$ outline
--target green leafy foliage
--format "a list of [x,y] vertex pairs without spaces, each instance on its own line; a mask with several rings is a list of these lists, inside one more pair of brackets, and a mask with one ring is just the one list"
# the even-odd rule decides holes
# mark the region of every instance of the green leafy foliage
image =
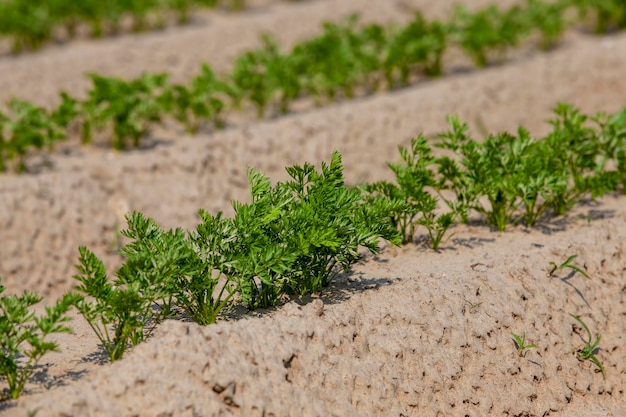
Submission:
[[46,4],[46,0],[35,0],[33,1],[10,1],[0,2],[0,35],[11,35],[13,42],[13,51],[17,53],[25,49],[37,49],[46,41],[51,37],[55,24],[53,17],[50,10]]
[[[458,6],[449,22],[425,22],[420,16],[406,28],[393,31],[398,38],[393,41],[390,63],[396,62],[401,73],[413,59],[421,64],[425,53],[430,56],[426,71],[431,74],[438,74],[437,45],[441,46],[442,35],[450,29],[454,41],[459,43],[471,56],[479,67],[487,63],[492,52],[501,52],[516,44],[536,29],[541,33],[541,47],[545,49],[554,45],[566,27],[572,23],[566,16],[571,15],[572,8],[581,20],[592,20],[596,32],[601,33],[626,27],[626,9],[622,0],[561,0],[557,1],[527,0],[525,4],[503,10],[492,4],[471,14],[464,6]],[[6,36],[12,39],[15,53],[25,49],[36,49],[49,40],[62,27],[70,38],[76,36],[78,26],[89,26],[94,37],[117,33],[120,29],[122,18],[131,17],[135,32],[164,26],[165,16],[173,12],[177,14],[179,23],[188,23],[192,9],[203,7],[213,7],[220,3],[230,10],[242,10],[245,6],[245,0],[135,0],[112,0],[104,2],[97,0],[74,1],[70,0],[13,0],[0,2],[0,36]],[[350,42],[354,46],[366,38],[361,36],[366,33],[352,31],[352,35],[357,35]],[[332,51],[347,57],[342,49],[345,45],[338,44]],[[413,58],[397,55],[397,51],[416,53]],[[324,43],[335,35],[330,35],[319,46],[326,48],[331,46]]]
[[[451,150],[460,155],[460,166],[449,157],[442,157],[440,161],[441,187],[453,190],[457,196],[456,208],[465,213],[469,209],[474,209],[485,216],[489,224],[502,231],[512,220],[521,203],[518,198],[518,186],[525,157],[533,142],[527,131],[520,129],[518,137],[506,132],[488,136],[482,143],[470,138],[467,134],[467,125],[463,124],[456,118],[448,118],[453,130],[440,136],[442,140],[439,146]],[[489,203],[485,205],[480,201],[481,197],[486,197]]]
[[214,323],[217,319],[219,314],[228,311],[228,306],[235,294],[237,288],[231,281],[223,279],[219,272],[227,270],[230,260],[226,249],[234,237],[234,231],[232,223],[222,217],[222,213],[213,216],[201,209],[199,215],[203,221],[198,226],[195,233],[191,233],[187,242],[188,247],[194,251],[194,262],[199,266],[196,273],[188,273],[177,276],[176,285],[175,300],[177,305],[182,308],[198,323],[204,325]]
[[209,66],[204,64],[199,75],[193,78],[189,86],[181,85],[176,85],[166,88],[161,100],[165,110],[184,126],[188,133],[196,133],[203,121],[211,120],[217,128],[224,126],[220,118],[225,106],[225,98],[236,97],[236,91],[228,84],[220,80]]
[[74,276],[81,284],[75,288],[82,295],[90,297],[81,299],[77,305],[79,310],[96,334],[109,358],[112,362],[122,358],[131,343],[135,345],[142,341],[151,331],[145,332],[144,328],[149,324],[153,316],[151,307],[158,297],[153,288],[141,288],[139,281],[125,287],[123,280],[113,283],[109,282],[104,265],[91,251],[84,247],[79,247],[80,255],[78,269],[80,273]]
[[441,64],[442,57],[447,47],[448,28],[442,23],[438,21],[429,22],[418,12],[410,23],[402,28],[392,28],[392,32],[384,59],[383,66],[387,83],[391,88],[395,85],[397,76],[402,84],[408,84],[410,75],[414,70],[414,66],[420,66],[427,75],[434,76],[440,75],[442,71]]
[[526,226],[530,227],[535,225],[538,220],[543,216],[553,203],[556,196],[561,194],[563,190],[567,188],[569,178],[565,172],[550,169],[552,161],[550,157],[553,151],[545,140],[533,143],[529,148],[531,150],[524,157],[518,175],[516,187],[518,197],[521,199],[524,210],[524,214],[523,218]]
[[0,35],[12,38],[14,52],[19,52],[25,49],[35,50],[51,39],[58,28],[64,28],[69,37],[76,37],[77,29],[81,24],[90,26],[92,36],[99,37],[107,33],[115,33],[119,30],[121,19],[125,16],[132,16],[134,31],[140,31],[152,28],[160,28],[163,24],[163,16],[170,11],[177,13],[179,22],[184,23],[188,21],[191,10],[198,7],[214,7],[218,0],[110,0],[106,1],[92,0],[12,0],[0,2]]
[[256,171],[250,171],[249,176],[252,198],[249,204],[235,203],[236,216],[233,220],[235,236],[227,250],[232,261],[224,272],[229,277],[237,282],[244,304],[249,308],[275,306],[285,294],[300,295],[320,291],[327,286],[337,273],[345,271],[362,257],[358,251],[359,247],[364,247],[373,253],[377,252],[380,237],[399,244],[397,233],[385,219],[392,207],[391,203],[381,200],[365,205],[359,190],[345,187],[340,154],[334,153],[329,165],[323,163],[321,172],[317,172],[311,164],[288,167],[287,171],[292,179],[287,182],[271,187],[269,179]]
[[435,171],[431,167],[436,161],[426,139],[421,135],[411,141],[411,149],[399,147],[402,162],[398,164],[388,164],[396,176],[396,184],[384,181],[363,185],[363,189],[369,196],[382,197],[391,202],[393,209],[390,213],[390,221],[398,230],[402,238],[402,243],[412,242],[418,224],[424,226],[428,232],[432,249],[437,250],[447,230],[455,221],[456,213],[450,212],[437,215],[435,211],[437,207],[437,198],[432,195],[430,191],[437,185],[435,178]]
[[563,1],[551,2],[545,2],[541,0],[526,0],[526,8],[527,24],[529,28],[534,28],[539,31],[541,38],[539,45],[542,50],[547,50],[553,47],[557,44],[569,23],[565,17],[565,12],[567,8],[567,4]]
[[286,114],[289,110],[290,103],[302,95],[304,79],[302,71],[307,65],[302,56],[295,54],[284,54],[280,53],[278,43],[271,37],[267,35],[263,37],[264,48],[263,51],[265,55],[263,63],[265,67],[265,77],[267,78],[268,88],[272,99],[278,101],[280,114]]
[[257,114],[259,118],[263,117],[268,104],[274,100],[278,100],[281,113],[287,113],[290,102],[299,97],[302,91],[301,57],[296,54],[282,54],[275,39],[265,34],[262,38],[263,46],[260,50],[246,52],[236,60],[232,76],[236,90],[253,103],[257,109]]
[[[608,115],[603,112],[598,113],[590,118],[597,127],[596,133],[592,139],[598,143],[599,152],[598,161],[595,171],[604,174],[614,181],[608,183],[609,186],[621,183],[623,191],[626,192],[626,109],[622,109],[619,113]],[[607,169],[607,165],[611,160],[614,166],[613,169]],[[601,193],[605,187],[596,190],[596,193]]]
[[8,152],[8,145],[5,138],[4,130],[4,126],[9,119],[4,113],[0,112],[0,172],[7,170],[6,169],[6,160],[8,156],[13,154]]
[[471,57],[477,67],[484,67],[488,62],[490,52],[494,51],[503,56],[507,48],[516,46],[527,31],[522,11],[519,7],[514,7],[504,12],[495,5],[488,6],[475,13],[471,13],[462,5],[457,5],[454,10],[453,18],[451,23],[453,38]]
[[168,87],[168,74],[147,74],[136,80],[127,81],[116,77],[106,77],[95,74],[89,74],[94,86],[89,93],[89,99],[82,103],[84,111],[83,142],[91,142],[91,133],[94,127],[103,128],[110,125],[113,131],[113,139],[112,144],[115,149],[125,149],[127,145],[127,140],[131,138],[133,146],[139,146],[141,137],[147,132],[151,122],[160,122],[165,111],[164,105],[161,98]]
[[344,186],[343,169],[340,153],[334,152],[329,164],[322,163],[321,172],[317,172],[311,164],[286,168],[292,180],[277,187],[289,189],[294,200],[286,206],[287,210],[284,217],[287,245],[295,248],[298,254],[294,267],[289,273],[291,291],[302,294],[319,291],[327,286],[336,274],[342,271],[346,272],[351,266],[362,258],[358,251],[359,247],[364,247],[371,253],[377,253],[379,241],[382,238],[396,244],[400,242],[397,231],[384,219],[393,208],[392,203],[379,199],[365,204],[358,189]]
[[325,97],[330,100],[334,100],[339,92],[343,92],[344,96],[350,98],[354,96],[354,86],[360,82],[367,71],[368,60],[366,59],[369,55],[364,48],[364,38],[361,32],[356,30],[357,16],[350,16],[341,24],[327,22],[323,24],[322,34],[314,38],[298,44],[293,50],[293,54],[301,60],[305,78],[304,85],[305,90],[317,98]]
[[135,346],[149,336],[157,323],[174,314],[174,306],[183,309],[191,318],[203,325],[213,323],[234,293],[228,282],[220,287],[219,275],[215,275],[215,271],[223,267],[223,256],[220,252],[223,240],[228,236],[228,230],[219,216],[214,218],[205,213],[201,213],[203,221],[196,232],[187,235],[180,229],[164,231],[152,219],[146,218],[140,213],[135,212],[127,215],[128,229],[121,233],[133,241],[120,249],[127,261],[116,271],[117,279],[113,282],[108,281],[103,263],[86,248],[80,247],[80,263],[77,267],[80,273],[74,277],[82,283],[76,289],[93,301],[82,300],[77,306],[101,341],[111,361],[119,360],[130,345]]
[[[4,379],[9,387],[0,393],[0,401],[19,398],[24,389],[26,384],[37,368],[38,363],[47,352],[58,351],[58,344],[45,339],[52,333],[68,333],[72,330],[63,324],[70,320],[66,313],[77,301],[77,296],[68,293],[52,307],[47,307],[45,314],[37,317],[30,307],[42,300],[40,296],[31,292],[25,292],[20,296],[16,295],[0,297],[0,380]],[[0,282],[0,294],[4,293],[5,287]]]
[[595,20],[595,29],[596,33],[605,33],[612,29],[626,27],[626,9],[623,0],[572,0],[572,3],[577,7],[580,18],[591,18]]
[[[435,158],[427,141],[421,136],[413,141],[411,151],[400,148],[403,164],[388,164],[396,175],[397,184],[381,181],[361,187],[367,195],[382,196],[397,204],[389,219],[402,235],[405,243],[412,240],[417,226],[422,224],[428,231],[433,248],[437,249],[448,228],[458,219],[465,224],[473,211],[482,214],[489,225],[501,231],[511,224],[523,221],[527,227],[532,227],[551,210],[555,216],[563,216],[583,197],[597,198],[624,183],[624,153],[626,137],[626,110],[611,116],[601,113],[592,117],[586,116],[572,106],[561,103],[554,109],[557,117],[551,121],[554,130],[543,138],[534,139],[524,127],[519,128],[516,135],[506,132],[489,135],[481,141],[470,137],[468,126],[457,117],[449,117],[450,131],[437,135],[439,142],[435,145],[452,153]],[[450,212],[436,216],[437,200],[429,191],[434,191],[449,206]]]
[[227,244],[222,248],[222,252],[228,260],[222,272],[231,280],[236,283],[242,303],[249,309],[264,308],[277,305],[286,292],[287,284],[286,273],[292,266],[298,254],[280,240],[283,224],[282,216],[286,211],[286,206],[290,201],[290,196],[283,190],[271,188],[269,179],[257,171],[249,170],[248,177],[252,201],[248,204],[232,202],[236,213],[234,218],[229,220],[233,232]]
[[176,307],[182,309],[195,321],[203,325],[214,323],[235,292],[229,282],[220,282],[220,276],[215,272],[224,268],[223,247],[230,235],[227,223],[222,220],[221,215],[213,217],[204,212],[199,213],[203,220],[196,232],[187,234],[180,229],[164,231],[152,219],[146,218],[140,213],[135,212],[127,215],[128,229],[121,233],[133,241],[120,249],[127,261],[116,271],[117,279],[113,282],[108,281],[103,263],[85,248],[80,247],[80,263],[77,267],[81,274],[74,277],[82,283],[76,289],[93,301],[82,300],[77,306],[100,339],[111,361],[119,360],[129,346],[135,346],[149,336],[158,322],[173,315]]
[[16,167],[18,171],[25,171],[25,158],[31,147],[39,149],[46,147],[50,148],[57,141],[65,138],[65,134],[62,129],[62,118],[60,114],[60,110],[51,114],[45,109],[34,105],[28,102],[16,99],[12,99],[8,104],[10,112],[8,116],[0,114],[0,171],[4,171],[6,167],[6,161],[17,159]]
[[[546,138],[545,156],[548,165],[555,174],[568,179],[567,183],[562,182],[563,186],[555,191],[552,201],[552,207],[557,215],[564,215],[587,191],[595,198],[615,188],[619,179],[614,170],[605,170],[608,159],[606,154],[602,150],[602,145],[597,135],[597,131],[587,125],[589,117],[582,114],[570,104],[559,103],[555,110],[557,118],[550,121],[554,128],[552,133]],[[612,157],[618,156],[614,153]]]
[[380,238],[399,244],[398,234],[386,220],[391,204],[381,200],[370,204],[365,204],[358,190],[345,187],[340,155],[334,152],[330,165],[322,164],[322,170],[318,173],[311,164],[286,168],[293,180],[272,187],[268,178],[253,170],[248,171],[252,201],[247,204],[233,202],[236,213],[234,218],[224,218],[221,212],[213,216],[203,210],[199,211],[201,222],[194,231],[185,233],[182,229],[165,231],[152,220],[136,212],[127,215],[128,229],[120,233],[132,240],[119,251],[127,259],[118,270],[114,282],[108,279],[103,263],[88,249],[81,247],[76,279],[81,283],[76,288],[83,298],[76,304],[100,340],[111,361],[119,360],[128,348],[145,340],[160,321],[171,316],[179,309],[202,325],[214,323],[220,314],[226,314],[232,306],[236,295],[248,309],[275,306],[287,295],[300,295],[319,291],[328,284],[337,273],[344,271],[363,257],[358,250],[361,246],[376,254]]
[[[589,118],[569,104],[559,103],[555,110],[557,117],[549,122],[553,125],[553,131],[541,139],[534,139],[526,129],[520,127],[516,135],[505,132],[490,136],[479,142],[468,135],[468,126],[455,117],[450,117],[451,130],[440,135],[439,147],[452,151],[456,156],[443,156],[437,160],[439,177],[437,186],[441,189],[452,190],[457,197],[453,200],[447,199],[446,203],[461,214],[461,221],[466,221],[470,211],[474,210],[484,215],[488,223],[499,230],[504,230],[507,225],[523,219],[527,226],[532,226],[551,208],[556,216],[564,215],[584,196],[599,197],[623,184],[623,148],[626,117],[621,113],[612,117],[601,114]],[[589,124],[593,119],[597,125],[595,129]],[[524,214],[520,216],[518,208],[524,208]]]

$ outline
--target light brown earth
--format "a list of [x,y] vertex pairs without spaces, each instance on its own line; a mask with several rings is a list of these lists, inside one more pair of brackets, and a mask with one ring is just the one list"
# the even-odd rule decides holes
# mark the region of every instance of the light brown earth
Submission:
[[[107,364],[87,324],[75,313],[74,334],[57,337],[62,353],[46,355],[39,373],[20,400],[0,405],[1,416],[26,416],[29,410],[38,410],[37,416],[378,416],[626,416],[626,197],[608,196],[596,202],[583,202],[568,218],[551,220],[530,231],[519,226],[498,234],[479,221],[456,228],[440,254],[430,251],[419,236],[412,246],[384,249],[379,257],[370,257],[332,284],[327,291],[268,312],[256,313],[203,328],[190,322],[166,321],[153,337],[113,365]],[[226,130],[187,137],[170,123],[147,138],[145,149],[119,153],[98,146],[83,147],[70,143],[46,160],[32,159],[31,175],[0,174],[0,274],[9,294],[33,289],[42,293],[48,305],[72,287],[78,245],[93,249],[113,271],[119,263],[115,230],[128,210],[140,210],[166,227],[195,227],[197,208],[231,213],[230,199],[247,200],[246,166],[256,167],[275,180],[285,180],[284,167],[295,163],[328,161],[334,148],[342,152],[348,184],[391,178],[385,162],[397,160],[397,148],[421,132],[429,135],[446,129],[445,115],[458,114],[475,129],[480,122],[491,132],[526,125],[536,136],[547,132],[550,111],[558,101],[569,101],[586,112],[617,111],[626,104],[626,33],[596,38],[581,31],[570,31],[557,49],[544,54],[529,46],[511,54],[503,64],[478,71],[452,51],[444,77],[408,88],[317,108],[305,102],[290,116],[258,121],[246,114],[231,116]],[[242,50],[258,45],[258,33],[270,30],[286,45],[315,33],[321,21],[359,11],[366,21],[407,21],[411,7],[419,7],[428,17],[447,15],[454,1],[315,0],[297,4],[267,2],[244,14],[200,14],[192,26],[98,41],[83,40],[20,56],[0,57],[0,103],[13,95],[44,105],[54,105],[61,89],[80,96],[89,85],[83,74],[90,71],[130,77],[146,72],[168,71],[177,82],[190,78],[204,60],[225,71]],[[579,362],[571,352],[582,341],[581,330],[569,313],[580,315],[602,339],[597,356],[606,367],[606,381],[592,362]],[[562,261],[572,254],[592,279],[564,271],[549,278],[549,263]],[[519,358],[510,333],[523,333],[540,347]],[[472,0],[467,5],[477,7],[488,2]]]

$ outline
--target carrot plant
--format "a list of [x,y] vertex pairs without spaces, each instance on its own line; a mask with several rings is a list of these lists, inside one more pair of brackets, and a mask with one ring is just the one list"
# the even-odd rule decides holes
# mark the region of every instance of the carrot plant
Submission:
[[[19,398],[28,381],[35,371],[40,360],[46,353],[60,350],[57,343],[46,340],[51,333],[68,333],[72,330],[64,324],[71,319],[65,314],[77,301],[76,295],[67,294],[52,307],[47,307],[45,314],[38,316],[29,308],[43,299],[34,292],[25,292],[21,295],[3,295],[0,299],[0,381],[4,379],[8,387],[0,393],[0,401]],[[5,290],[0,277],[0,295]]]
[[573,4],[577,7],[580,18],[591,18],[595,20],[595,29],[596,33],[605,33],[611,29],[626,27],[626,8],[622,0],[572,0]]
[[597,127],[595,138],[599,144],[599,162],[596,171],[601,172],[605,172],[608,161],[613,161],[614,165],[614,174],[616,182],[622,184],[623,191],[626,192],[626,109],[622,109],[621,111],[615,114],[609,115],[603,112],[598,113],[590,118]]
[[[462,223],[472,209],[484,215],[488,223],[499,230],[504,230],[508,224],[513,224],[523,219],[527,226],[533,226],[550,208],[556,216],[564,215],[581,199],[587,196],[597,198],[624,183],[623,167],[626,120],[626,111],[610,118],[601,114],[591,117],[582,114],[571,105],[561,103],[554,109],[557,117],[550,121],[554,130],[543,138],[534,139],[524,127],[518,128],[517,135],[503,132],[490,136],[479,142],[468,135],[468,126],[455,117],[450,117],[451,130],[438,136],[440,140],[437,146],[452,151],[455,155],[438,158],[438,188],[452,190],[456,196],[455,200],[445,199],[446,203],[460,213]],[[590,121],[595,121],[596,127],[590,126]],[[484,198],[488,204],[481,203]]]
[[0,172],[5,171],[6,167],[6,160],[8,157],[7,153],[7,149],[8,145],[5,139],[4,132],[4,126],[8,119],[4,113],[0,112]]
[[438,76],[442,73],[441,60],[447,46],[448,30],[444,24],[438,21],[427,22],[422,14],[418,12],[409,24],[401,28],[394,28],[386,50],[383,66],[387,83],[390,88],[396,84],[396,79],[399,78],[400,83],[405,85],[409,83],[409,77],[415,66],[421,66],[426,74],[432,76]]
[[258,117],[263,118],[267,106],[271,99],[272,95],[271,86],[265,74],[266,56],[261,49],[260,51],[249,51],[238,57],[235,62],[232,74],[233,83],[239,91],[241,91],[244,97],[252,102],[256,108]]
[[80,294],[89,298],[83,298],[78,302],[77,307],[99,339],[111,362],[121,359],[130,345],[136,345],[147,337],[153,329],[153,325],[146,331],[147,326],[152,323],[153,314],[152,305],[159,298],[153,288],[142,288],[139,281],[126,285],[122,279],[113,283],[109,282],[104,265],[91,251],[84,247],[79,247],[80,255],[78,269],[80,273],[74,276],[81,284],[75,288]]
[[26,170],[25,158],[31,147],[39,149],[46,147],[51,148],[55,141],[65,138],[65,134],[58,120],[58,114],[52,114],[43,108],[22,100],[12,99],[8,104],[10,112],[9,116],[0,116],[0,128],[3,120],[4,135],[5,139],[0,149],[0,169],[5,170],[6,160],[17,159],[17,170],[22,171]]
[[457,5],[454,10],[451,26],[452,37],[471,57],[477,67],[483,67],[488,64],[489,55],[493,51],[502,56],[507,49],[518,44],[527,29],[522,18],[522,10],[517,6],[503,12],[497,5],[488,6],[475,13],[470,13],[463,5]]
[[100,340],[111,361],[119,360],[130,345],[135,346],[149,336],[158,322],[171,315],[173,302],[177,289],[177,279],[195,268],[199,268],[198,264],[191,261],[193,257],[191,251],[184,243],[182,230],[165,232],[151,219],[147,219],[140,212],[127,215],[128,229],[121,231],[122,235],[133,241],[121,248],[120,253],[127,258],[125,262],[116,272],[117,278],[113,283],[108,279],[104,264],[91,251],[83,247],[79,248],[80,256],[77,268],[80,273],[73,277],[80,282],[76,289],[84,298],[78,304],[78,309],[88,322]]
[[[325,98],[332,101],[341,93],[348,98],[353,97],[355,86],[364,79],[372,62],[372,56],[367,52],[366,37],[356,29],[357,21],[356,16],[350,16],[341,23],[335,23],[327,22],[323,24],[322,34],[295,46],[292,53],[301,59],[304,76],[303,89],[318,99]],[[374,60],[374,68],[379,67]]]
[[226,218],[220,213],[214,216],[200,209],[201,222],[195,231],[186,233],[179,229],[166,231],[140,213],[127,215],[128,229],[121,233],[132,241],[120,250],[127,260],[116,272],[117,279],[111,283],[107,277],[103,263],[88,249],[81,246],[77,278],[80,284],[76,289],[83,297],[76,305],[94,330],[112,361],[120,359],[128,347],[136,345],[150,335],[156,324],[181,309],[201,325],[213,323],[220,314],[226,314],[238,295],[241,302],[250,309],[277,305],[286,295],[301,295],[322,290],[341,271],[345,271],[362,257],[358,250],[362,246],[375,254],[380,238],[399,244],[398,232],[385,220],[392,204],[381,199],[365,204],[359,191],[345,186],[340,155],[334,152],[330,165],[322,164],[322,170],[318,173],[311,164],[286,168],[293,180],[272,187],[268,178],[254,170],[248,171],[252,201],[246,204],[234,202],[235,218]]
[[[476,183],[471,176],[467,175],[460,162],[456,158],[445,156],[437,159],[438,180],[437,178],[436,190],[451,190],[456,197],[452,199],[442,197],[446,204],[454,211],[458,213],[461,223],[467,223],[471,211],[479,198],[479,191]],[[443,141],[436,146],[443,148],[448,148],[457,153],[461,144],[470,140],[468,133],[468,125],[464,123],[457,117],[449,117],[447,119],[451,126],[451,130],[437,136]]]
[[437,207],[437,198],[433,196],[429,190],[436,186],[435,173],[433,166],[436,161],[432,154],[432,150],[424,137],[421,135],[411,141],[411,149],[399,147],[402,163],[387,164],[395,174],[397,184],[384,181],[364,185],[363,190],[371,196],[382,197],[393,203],[390,213],[390,221],[398,230],[402,238],[402,243],[407,243],[413,240],[417,226],[424,226],[428,232],[432,249],[437,250],[447,230],[455,221],[456,213],[450,212],[437,215],[435,211]]
[[281,114],[286,114],[289,110],[289,103],[301,96],[303,88],[303,80],[302,71],[307,62],[302,62],[302,57],[297,54],[284,54],[280,52],[278,44],[272,37],[266,35],[262,37],[264,46],[263,49],[265,56],[264,64],[265,68],[265,76],[268,81],[268,86],[271,98],[279,102],[279,110]]
[[311,164],[288,167],[287,171],[292,179],[284,184],[279,184],[279,188],[288,188],[294,201],[285,206],[285,227],[282,237],[298,254],[293,267],[287,274],[292,292],[302,294],[321,291],[340,271],[347,272],[351,266],[363,257],[357,250],[361,247],[365,248],[371,253],[377,253],[379,249],[378,245],[381,238],[396,244],[401,243],[397,232],[385,218],[393,208],[394,204],[383,199],[376,199],[365,203],[358,189],[345,187],[341,155],[334,151],[330,163],[322,163],[321,172],[316,171]]
[[566,19],[565,14],[567,7],[564,1],[559,1],[551,3],[545,2],[541,0],[527,0],[526,5],[527,24],[529,28],[534,28],[540,33],[540,37],[539,45],[542,50],[547,50],[555,46],[562,36],[569,23]]
[[12,49],[15,54],[26,49],[37,49],[45,42],[50,39],[54,28],[54,21],[48,8],[45,1],[12,1],[0,2],[0,34],[12,36]]
[[235,236],[228,248],[232,261],[224,272],[229,277],[237,282],[244,304],[250,308],[265,307],[277,304],[284,295],[300,295],[320,291],[329,284],[337,273],[345,271],[362,257],[357,250],[363,246],[373,253],[378,252],[378,240],[382,238],[399,244],[397,233],[385,219],[394,204],[380,199],[365,204],[359,191],[344,185],[341,156],[334,152],[330,164],[322,164],[321,172],[316,171],[312,164],[286,168],[292,180],[271,187],[268,178],[252,170],[249,175],[252,198],[249,204],[235,203],[236,216],[233,220]]
[[58,107],[53,110],[50,114],[51,119],[62,129],[67,129],[72,122],[79,117],[80,113],[79,104],[78,100],[72,97],[65,92],[61,92],[61,102]]
[[225,244],[220,248],[222,255],[226,260],[221,270],[228,279],[235,283],[242,303],[249,309],[264,308],[277,305],[286,293],[288,288],[286,273],[293,265],[298,253],[282,241],[279,237],[285,226],[283,217],[291,200],[286,190],[272,188],[268,178],[259,172],[249,169],[248,179],[252,201],[248,204],[232,202],[236,213],[234,218],[225,220],[231,232],[230,238],[225,239]]
[[[484,215],[488,223],[501,231],[512,221],[521,203],[518,197],[519,172],[523,164],[525,154],[533,142],[526,131],[520,128],[518,137],[505,132],[490,136],[482,142],[478,142],[467,135],[467,125],[463,124],[456,118],[449,118],[453,130],[440,136],[442,140],[438,146],[451,150],[460,156],[461,168],[447,156],[439,159],[442,188],[452,189],[462,203]],[[489,205],[483,205],[479,199],[484,196],[488,199]]]
[[[138,344],[150,335],[158,322],[172,315],[174,306],[179,306],[200,324],[212,323],[227,300],[213,300],[213,293],[218,284],[218,277],[213,276],[217,266],[211,248],[220,237],[216,228],[206,218],[195,240],[189,240],[181,229],[164,231],[152,219],[146,218],[140,213],[135,212],[127,215],[128,229],[120,233],[133,241],[119,250],[127,259],[116,272],[117,278],[113,283],[108,280],[103,263],[91,252],[85,248],[80,247],[80,263],[77,267],[80,273],[74,277],[81,283],[76,289],[91,300],[82,299],[77,306],[100,340],[111,361],[121,359],[127,348]],[[201,241],[208,246],[201,248],[197,244]],[[229,290],[225,287],[220,296]]]
[[556,215],[563,215],[586,194],[590,193],[594,198],[598,197],[615,188],[618,182],[618,178],[614,171],[605,170],[606,158],[602,158],[601,142],[598,140],[597,131],[588,126],[589,117],[569,104],[559,103],[555,109],[556,118],[549,120],[554,129],[545,139],[547,145],[544,149],[546,153],[547,163],[552,171],[568,178],[567,183],[555,193],[552,202],[552,207]]
[[567,173],[550,168],[552,163],[551,154],[551,150],[545,141],[540,141],[532,144],[528,153],[524,158],[518,173],[519,179],[516,185],[517,193],[522,202],[524,213],[523,218],[526,226],[531,227],[546,213],[553,203],[555,196],[559,195],[567,188],[569,180]]
[[147,132],[150,124],[161,120],[165,110],[161,97],[168,86],[168,74],[145,75],[136,80],[128,81],[115,77],[106,77],[95,74],[89,74],[94,86],[89,92],[89,99],[83,103],[84,113],[84,142],[91,142],[91,133],[94,127],[99,128],[111,126],[114,138],[112,144],[115,149],[126,149],[128,139],[132,140],[133,147],[139,146],[141,137]]
[[204,63],[199,74],[193,78],[189,86],[181,85],[174,85],[166,89],[161,99],[164,109],[186,128],[188,133],[196,133],[204,120],[212,121],[215,127],[219,128],[223,126],[221,116],[226,106],[225,99],[236,95],[235,91],[232,86],[220,80],[209,66]]
[[83,0],[79,1],[67,0],[13,0],[0,2],[0,34],[12,38],[14,51],[19,52],[25,49],[37,49],[45,42],[49,41],[57,29],[64,28],[67,35],[71,38],[76,37],[77,29],[81,24],[91,26],[91,36],[100,37],[107,33],[114,33],[119,30],[121,19],[126,16],[132,17],[134,30],[139,31],[163,26],[163,15],[170,11],[177,13],[179,23],[188,23],[190,11],[197,7],[214,7],[218,0],[112,0],[104,2],[96,0]]

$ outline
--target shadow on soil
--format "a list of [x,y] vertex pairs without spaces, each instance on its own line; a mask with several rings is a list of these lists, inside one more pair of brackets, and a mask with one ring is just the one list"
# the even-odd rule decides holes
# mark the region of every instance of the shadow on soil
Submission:
[[565,284],[571,287],[587,306],[589,308],[591,308],[591,306],[583,294],[580,289],[570,282],[570,280],[575,277],[573,276],[580,275],[577,271],[573,270],[569,272],[567,276],[563,277],[554,276],[551,278],[556,279],[558,279]]
[[[49,376],[49,370],[53,365],[49,363],[37,365],[34,373],[26,385],[26,387],[20,398],[27,396],[31,393],[29,388],[33,388],[33,383],[37,386],[42,387],[46,390],[67,385],[71,382],[81,379],[88,371],[84,369],[76,371],[67,371],[61,375],[53,376]],[[108,358],[101,345],[99,350],[93,352],[88,355],[81,358],[79,363],[91,363],[97,365],[103,365],[108,363]],[[11,401],[0,402],[0,412],[6,411],[16,406],[19,400],[9,400]]]

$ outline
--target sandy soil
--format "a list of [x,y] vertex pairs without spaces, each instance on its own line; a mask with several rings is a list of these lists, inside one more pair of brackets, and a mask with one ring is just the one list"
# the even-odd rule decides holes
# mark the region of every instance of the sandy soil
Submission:
[[[21,400],[0,405],[0,416],[22,416],[37,408],[39,416],[273,416],[626,416],[626,197],[610,196],[596,202],[585,202],[566,218],[547,222],[531,230],[518,227],[498,234],[479,222],[457,227],[440,254],[419,243],[401,248],[386,248],[377,258],[369,258],[332,284],[329,290],[273,310],[203,328],[192,323],[169,321],[158,327],[155,336],[114,365],[107,364],[88,325],[75,313],[74,334],[58,337],[62,352],[45,357],[40,371]],[[333,149],[342,151],[348,183],[391,178],[385,162],[397,160],[397,148],[421,132],[429,134],[445,129],[445,115],[458,114],[474,127],[482,122],[489,131],[512,130],[522,123],[538,136],[550,128],[545,122],[557,101],[570,101],[587,112],[620,110],[626,103],[626,34],[598,38],[574,31],[551,53],[539,53],[527,48],[511,54],[505,64],[478,71],[469,69],[463,59],[452,56],[445,77],[406,89],[316,108],[304,102],[300,110],[286,117],[263,121],[233,115],[226,130],[188,138],[170,126],[155,130],[144,149],[119,154],[103,148],[69,145],[43,162],[34,159],[32,175],[0,175],[0,275],[10,294],[27,289],[42,292],[49,304],[72,287],[78,245],[86,245],[104,259],[112,272],[118,263],[116,230],[128,210],[140,210],[166,227],[195,227],[197,208],[230,213],[230,199],[247,200],[245,166],[255,166],[275,180],[285,179],[284,165],[328,160]],[[36,54],[0,58],[0,101],[14,95],[44,105],[54,105],[61,89],[81,96],[89,85],[83,74],[90,71],[129,77],[148,71],[168,71],[181,82],[194,74],[203,60],[225,71],[238,53],[257,44],[259,32],[280,30],[279,37],[285,45],[314,33],[321,21],[359,11],[367,21],[408,20],[407,10],[418,6],[428,16],[445,16],[454,1],[317,0],[296,4],[270,2],[240,16],[215,13],[198,16],[193,26],[158,33],[52,46]],[[582,342],[581,329],[569,314],[579,314],[602,339],[598,356],[606,368],[606,381],[591,362],[579,363],[570,351]],[[592,280],[565,271],[555,277],[547,276],[550,261],[562,261],[574,253]],[[524,333],[540,347],[519,358],[510,333]],[[467,4],[477,8],[488,1],[471,0]]]

